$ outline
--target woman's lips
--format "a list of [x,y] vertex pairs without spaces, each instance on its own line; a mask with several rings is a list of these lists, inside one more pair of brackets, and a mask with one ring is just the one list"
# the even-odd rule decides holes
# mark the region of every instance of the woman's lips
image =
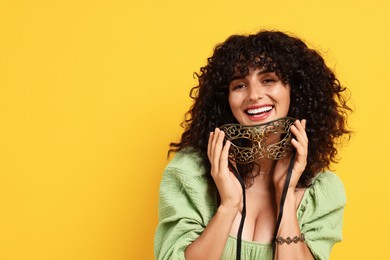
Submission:
[[269,105],[265,105],[265,106],[256,107],[252,107],[245,110],[245,112],[248,118],[252,121],[261,121],[267,118],[271,113],[273,109],[273,106]]

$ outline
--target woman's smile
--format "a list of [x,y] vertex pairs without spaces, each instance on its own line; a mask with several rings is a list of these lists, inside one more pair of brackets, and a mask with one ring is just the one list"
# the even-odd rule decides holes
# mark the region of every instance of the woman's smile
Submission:
[[269,116],[270,116],[273,110],[273,105],[254,105],[256,106],[251,106],[247,109],[245,111],[248,116],[249,119],[253,121],[261,121],[265,119]]

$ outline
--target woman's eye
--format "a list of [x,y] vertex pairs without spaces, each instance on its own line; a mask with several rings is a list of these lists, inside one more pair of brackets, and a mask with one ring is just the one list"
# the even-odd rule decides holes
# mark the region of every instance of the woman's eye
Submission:
[[276,80],[272,78],[267,78],[262,81],[264,85],[265,83],[267,85],[268,83],[268,85],[273,83],[277,81]]
[[232,86],[232,90],[237,90],[241,89],[245,87],[245,84],[241,83],[242,84],[237,84]]

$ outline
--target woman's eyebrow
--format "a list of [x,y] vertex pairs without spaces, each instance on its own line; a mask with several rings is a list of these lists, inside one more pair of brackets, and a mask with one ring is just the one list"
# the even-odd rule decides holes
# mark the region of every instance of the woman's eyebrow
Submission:
[[237,76],[233,76],[230,80],[229,82],[231,82],[235,80],[242,79],[246,78],[245,77],[245,75],[235,75]]
[[[274,73],[274,71],[270,69],[263,69],[265,70],[260,70],[257,74],[258,76],[269,73]],[[243,79],[248,75],[236,75],[232,77],[229,82],[231,82],[238,79]]]

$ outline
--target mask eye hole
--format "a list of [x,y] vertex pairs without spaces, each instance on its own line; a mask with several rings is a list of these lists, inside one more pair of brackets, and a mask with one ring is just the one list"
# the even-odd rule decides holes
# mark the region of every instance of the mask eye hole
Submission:
[[279,142],[283,139],[284,139],[287,134],[286,130],[280,125],[269,125],[271,126],[267,126],[264,133],[266,137],[266,141],[265,142],[266,146],[271,146]]
[[246,138],[235,138],[237,139],[230,140],[232,144],[233,144],[238,147],[243,148],[251,148],[253,144],[254,143],[250,140]]

